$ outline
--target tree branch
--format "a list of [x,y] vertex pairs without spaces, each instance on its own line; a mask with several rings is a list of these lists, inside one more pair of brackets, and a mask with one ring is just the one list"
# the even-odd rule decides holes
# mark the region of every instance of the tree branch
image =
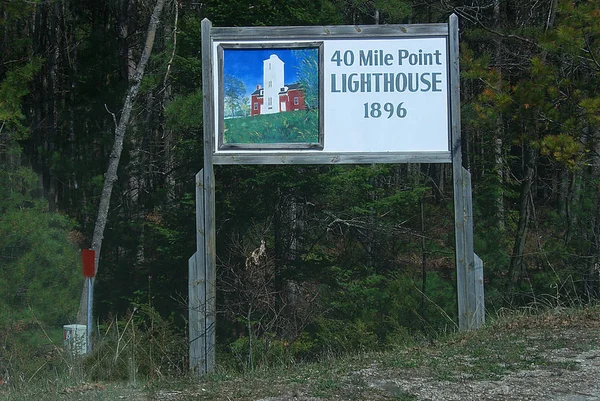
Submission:
[[163,82],[163,86],[166,87],[168,79],[174,58],[176,50],[177,43],[178,23],[178,15],[179,5],[178,0],[174,0],[175,10],[175,14],[173,34],[173,47],[170,59],[167,66],[167,70],[164,77]]

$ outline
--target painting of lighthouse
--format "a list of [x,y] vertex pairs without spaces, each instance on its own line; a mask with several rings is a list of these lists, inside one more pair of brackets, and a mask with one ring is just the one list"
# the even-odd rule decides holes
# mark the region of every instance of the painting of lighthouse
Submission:
[[267,114],[290,111],[305,110],[306,106],[305,96],[306,88],[297,82],[289,85],[284,84],[285,80],[284,78],[285,70],[283,61],[276,55],[272,54],[268,59],[264,60],[263,71],[263,85],[257,85],[256,89],[251,96],[251,115],[254,116],[262,114]]
[[263,65],[263,71],[265,87],[264,88],[264,99],[266,99],[266,105],[263,101],[262,110],[262,114],[269,114],[281,112],[281,108],[279,102],[279,88],[284,88],[284,62],[280,60],[276,54],[272,54],[268,59],[264,60]]
[[238,45],[229,48],[224,44],[220,64],[221,93],[222,99],[220,104],[219,149],[274,149],[303,148],[322,149],[323,145],[321,108],[320,45],[270,46]]

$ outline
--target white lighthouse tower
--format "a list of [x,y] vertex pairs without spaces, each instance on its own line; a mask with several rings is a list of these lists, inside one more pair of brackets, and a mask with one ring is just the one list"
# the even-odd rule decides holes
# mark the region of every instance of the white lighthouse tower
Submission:
[[268,114],[280,112],[279,92],[284,86],[284,63],[277,55],[273,54],[269,58],[263,61],[263,76],[264,92],[263,103],[261,107],[261,114]]

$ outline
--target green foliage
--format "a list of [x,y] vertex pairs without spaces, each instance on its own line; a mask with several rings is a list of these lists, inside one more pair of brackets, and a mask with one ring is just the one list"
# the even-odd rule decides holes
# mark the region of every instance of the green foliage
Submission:
[[199,129],[202,125],[202,95],[201,90],[188,95],[184,95],[177,97],[174,101],[170,102],[166,110],[166,116],[170,125],[174,129]]
[[600,95],[592,98],[583,99],[580,104],[581,108],[584,110],[586,119],[589,120],[592,125],[597,128],[600,127]]
[[216,26],[257,26],[314,25],[323,25],[335,23],[341,23],[339,11],[344,9],[344,4],[330,1],[308,0],[297,2],[279,2],[275,0],[259,0],[250,4],[240,0],[222,2],[218,1],[207,3],[206,14]]
[[252,339],[252,351],[253,359],[252,366],[249,365],[250,342],[248,337],[240,337],[229,345],[230,356],[225,358],[225,360],[231,359],[233,363],[230,367],[238,371],[250,371],[253,369],[261,370],[276,366],[287,366],[293,363],[299,354],[298,349],[298,345],[291,344],[287,341],[275,338],[271,335],[258,339]]
[[318,328],[315,337],[315,348],[313,351],[314,355],[338,355],[347,353],[353,351],[362,351],[371,350],[379,346],[377,335],[363,322],[359,320],[351,321],[345,319],[321,318],[316,320],[315,324]]
[[22,139],[26,136],[27,132],[23,124],[24,116],[21,109],[21,104],[22,100],[30,91],[29,85],[33,77],[39,70],[41,66],[41,59],[35,57],[32,61],[22,66],[15,67],[7,72],[0,83],[0,139],[8,133],[11,139],[16,140]]
[[65,323],[72,319],[76,310],[81,279],[80,263],[77,252],[67,237],[73,223],[64,216],[48,212],[47,203],[30,196],[36,178],[31,172],[23,168],[13,172],[2,167],[0,171],[0,207],[0,260],[2,267],[0,271],[0,309],[2,313],[2,325],[18,320],[29,324],[37,319],[46,324],[56,324]]
[[541,153],[544,155],[550,156],[566,166],[570,168],[574,168],[576,164],[577,164],[581,154],[581,144],[577,143],[573,137],[565,134],[560,134],[558,135],[549,135],[543,138],[541,144]]
[[[156,382],[167,377],[171,378],[184,376],[187,370],[187,341],[174,327],[173,322],[162,318],[158,313],[146,304],[123,318],[115,317],[100,325],[98,337],[94,336],[94,352],[88,356],[74,355],[63,348],[63,328],[47,326],[38,321],[34,326],[21,323],[2,327],[0,331],[0,339],[2,343],[2,352],[0,356],[0,378],[3,384],[0,399],[7,393],[19,394],[12,399],[40,399],[40,395],[30,395],[36,391],[42,391],[46,394],[53,394],[44,399],[64,399],[73,391],[79,396],[84,390],[102,389],[107,386],[92,386],[86,389],[86,384],[91,382],[124,381],[133,386],[151,381]],[[108,395],[106,399],[115,399],[119,397]]]
[[396,23],[406,23],[413,14],[412,9],[412,5],[410,1],[402,0],[391,0],[386,1],[382,0],[345,0],[345,1],[336,2],[340,12],[343,13],[346,24],[363,24],[370,25],[376,23],[375,15],[377,10],[380,13],[379,18],[379,23],[389,24]]
[[319,109],[319,82],[318,53],[313,49],[306,49],[304,50],[296,50],[292,52],[299,61],[297,68],[298,70],[298,76],[300,76],[300,88],[304,91],[305,99],[305,104],[308,109]]
[[381,14],[383,22],[387,24],[406,23],[413,14],[411,3],[405,0],[374,0],[374,6]]
[[223,94],[225,106],[224,111],[224,116],[227,118],[249,116],[249,111],[248,107],[249,101],[246,95],[245,97],[246,89],[244,82],[240,79],[230,74],[225,74],[223,85]]
[[407,274],[397,274],[390,277],[365,272],[361,277],[353,278],[341,269],[332,269],[332,275],[337,278],[337,284],[324,293],[323,302],[330,306],[327,315],[315,321],[315,351],[324,352],[343,353],[356,350],[374,350],[384,346],[405,344],[413,341],[419,329],[424,328],[427,333],[434,335],[439,332],[444,331],[449,327],[453,330],[456,322],[454,289],[436,273],[429,272],[424,295],[420,290],[416,281]]
[[319,117],[317,109],[309,111],[296,111],[246,117],[225,120],[224,137],[224,143],[244,144],[277,143],[314,143],[318,142],[319,129],[318,121]]

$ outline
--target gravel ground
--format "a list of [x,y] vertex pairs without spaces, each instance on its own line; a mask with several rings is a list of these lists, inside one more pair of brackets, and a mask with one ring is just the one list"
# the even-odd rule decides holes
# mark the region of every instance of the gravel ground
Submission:
[[[523,330],[524,341],[532,340],[536,345],[530,350],[538,363],[532,363],[524,369],[505,372],[493,380],[474,379],[471,374],[459,373],[447,380],[441,380],[426,369],[413,368],[404,370],[396,368],[383,368],[381,362],[376,362],[367,367],[352,372],[349,376],[356,376],[359,380],[346,377],[343,381],[346,395],[317,398],[303,395],[303,391],[284,392],[280,396],[254,399],[260,401],[308,401],[358,399],[370,400],[447,401],[600,401],[600,328],[596,319],[589,324],[578,323],[572,328],[568,323],[561,327],[535,327]],[[453,371],[452,366],[469,364],[469,357],[460,356],[445,360],[440,357],[440,362],[446,365],[449,371]],[[352,393],[352,383],[357,383],[356,392],[362,395],[356,397],[347,397]],[[556,348],[558,341],[564,346]],[[365,386],[372,390],[365,392]],[[524,354],[523,359],[529,358]]]
[[438,381],[428,377],[408,378],[396,378],[386,377],[382,372],[370,371],[360,372],[366,375],[371,386],[378,389],[386,390],[392,395],[412,395],[414,400],[427,401],[481,401],[485,400],[494,401],[537,401],[541,400],[556,401],[600,401],[600,349],[578,353],[566,348],[552,354],[548,358],[563,362],[574,362],[574,366],[568,369],[546,368],[542,366],[534,366],[530,369],[509,373],[500,380],[492,381],[485,380],[479,381],[474,381],[467,378],[457,381]]

